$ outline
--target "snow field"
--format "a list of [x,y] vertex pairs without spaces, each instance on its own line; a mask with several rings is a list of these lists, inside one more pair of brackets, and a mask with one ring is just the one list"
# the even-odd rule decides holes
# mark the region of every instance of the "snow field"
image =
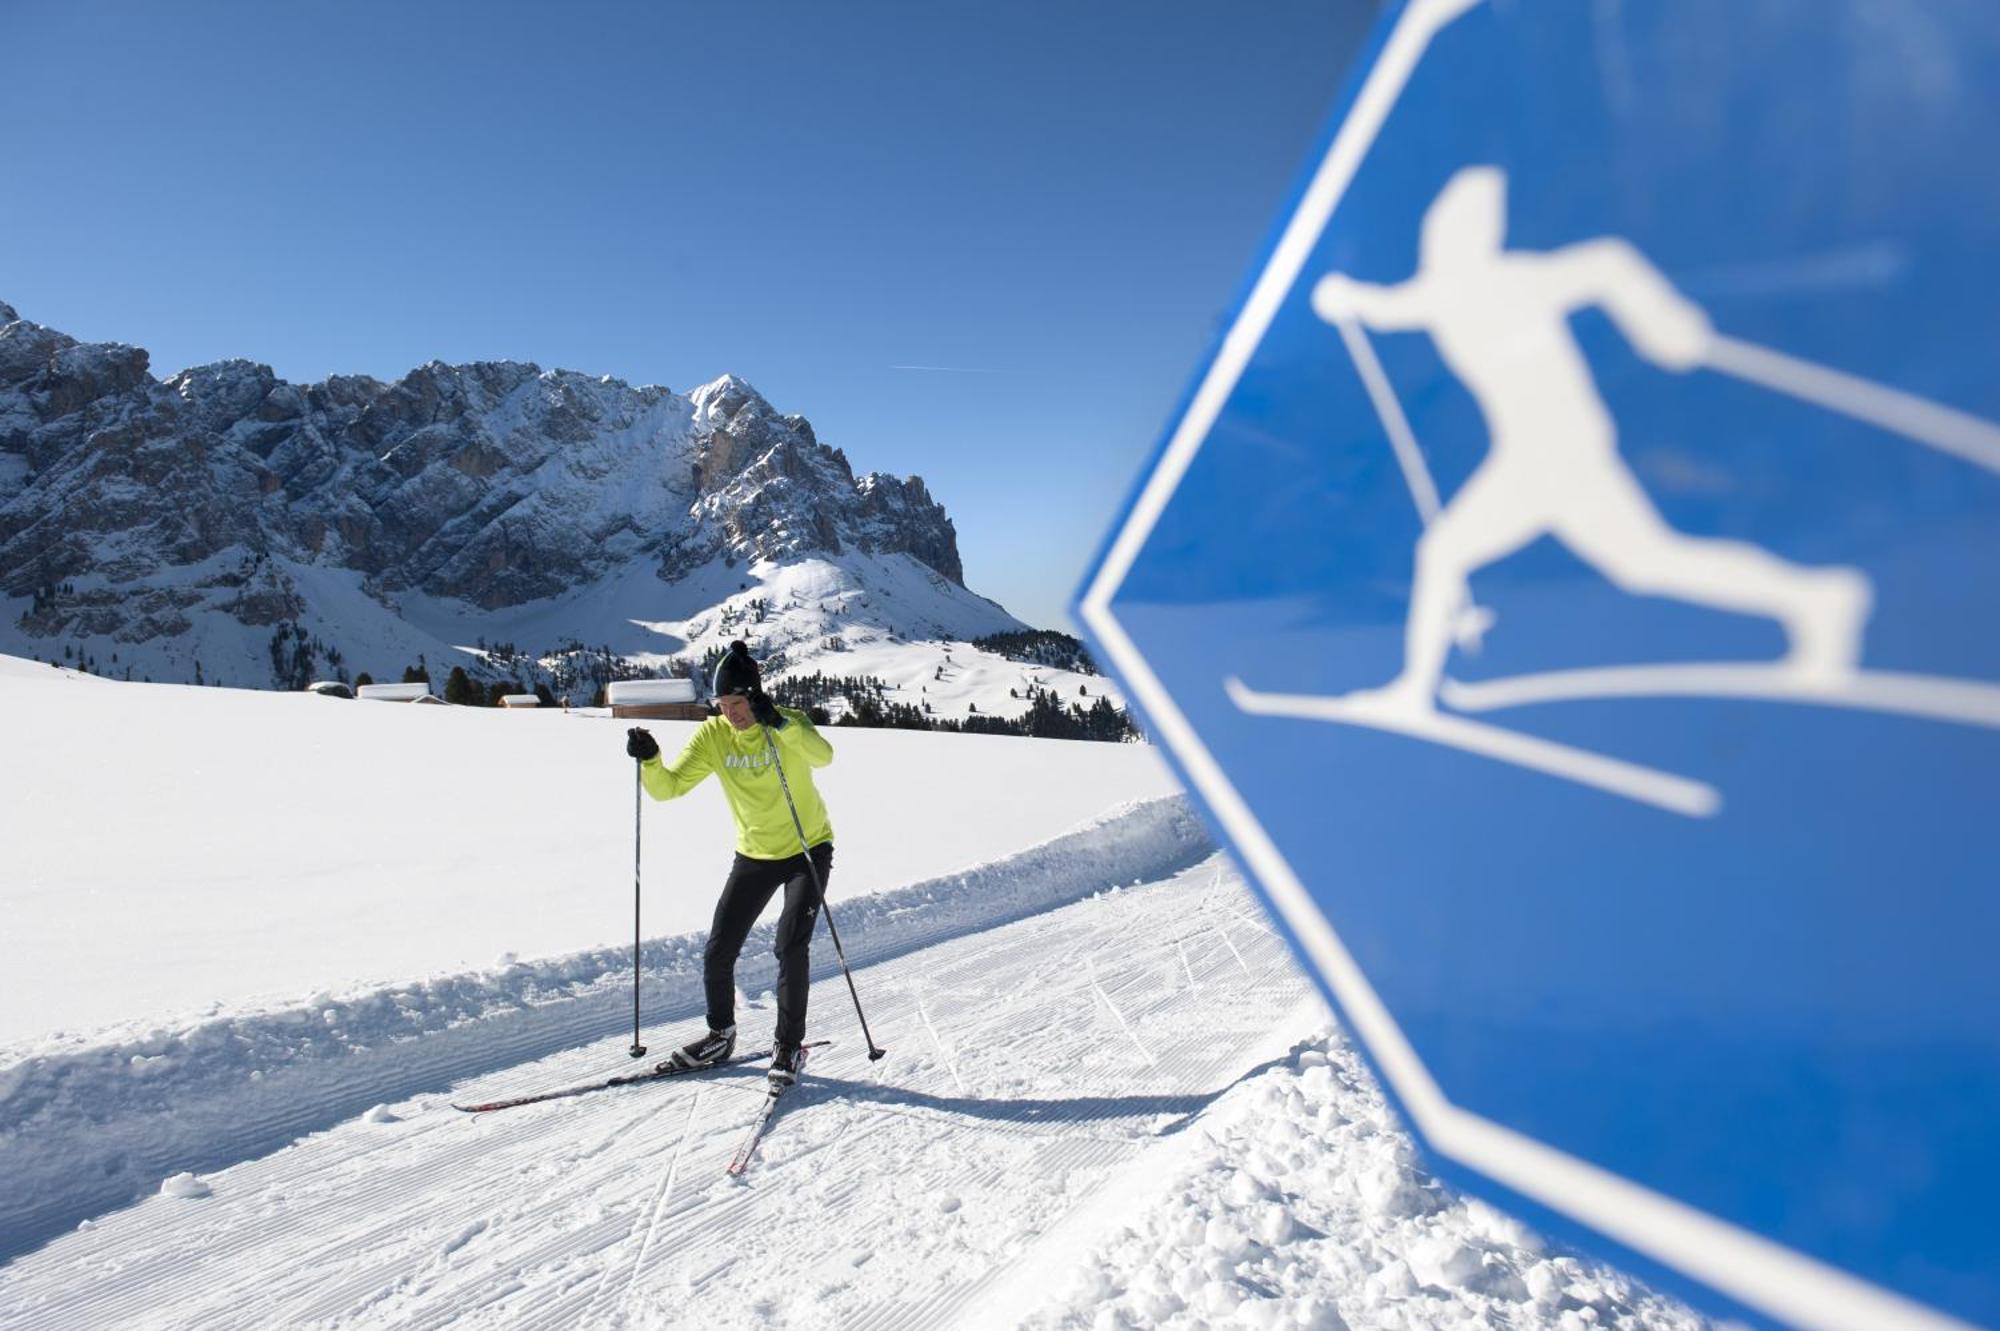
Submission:
[[[623,751],[626,723],[599,716],[353,702],[300,694],[112,683],[6,657],[0,661],[0,795],[0,1071],[18,1058],[70,1048],[117,1025],[130,1041],[247,1011],[293,1009],[317,990],[337,998],[490,967],[499,957],[557,958],[630,940],[635,775]],[[1117,803],[1169,794],[1175,783],[1150,747],[836,728],[834,763],[816,774],[838,834],[835,902],[988,862],[1050,837]],[[645,933],[658,938],[705,929],[733,851],[733,825],[715,781],[679,801],[644,806]],[[694,723],[660,722],[650,727],[670,755]]]
[[[11,1179],[0,1209],[0,1258],[22,1251],[96,1213],[152,1191],[166,1175],[224,1167],[383,1103],[630,1030],[630,945],[591,950],[532,963],[506,957],[489,969],[378,989],[317,995],[302,1006],[219,1016],[181,1027],[56,1047],[0,1064],[0,1175]],[[871,896],[842,898],[844,867],[837,857],[831,902],[851,964],[863,964],[997,925],[1114,885],[1166,875],[1210,853],[1205,834],[1183,798],[1175,795],[1115,811],[1039,846],[967,870]],[[702,932],[649,940],[643,949],[642,1010],[654,1027],[700,1013]],[[752,931],[738,968],[739,983],[752,993],[774,982],[773,920]],[[816,976],[835,973],[833,949],[824,944],[815,952]]]

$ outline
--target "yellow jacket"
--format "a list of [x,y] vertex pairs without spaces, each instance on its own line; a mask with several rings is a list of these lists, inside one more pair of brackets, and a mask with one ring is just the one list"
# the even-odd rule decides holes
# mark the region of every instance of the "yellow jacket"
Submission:
[[642,786],[656,799],[669,800],[689,792],[712,772],[717,774],[737,825],[737,852],[754,859],[781,860],[800,854],[799,839],[777,773],[772,769],[770,748],[774,746],[810,847],[832,840],[833,834],[827,812],[812,780],[811,769],[830,764],[834,750],[802,711],[780,707],[788,724],[770,733],[770,746],[762,725],[739,732],[721,715],[700,724],[674,762],[666,763],[657,755],[640,765]]

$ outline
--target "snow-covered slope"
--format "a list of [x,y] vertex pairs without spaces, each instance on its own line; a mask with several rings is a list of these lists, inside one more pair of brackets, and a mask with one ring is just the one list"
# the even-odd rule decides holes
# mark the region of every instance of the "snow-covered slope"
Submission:
[[462,603],[411,595],[401,599],[403,618],[440,644],[560,642],[568,635],[592,647],[603,645],[637,667],[667,670],[679,663],[695,663],[739,637],[750,641],[771,678],[809,670],[856,674],[854,649],[873,647],[869,662],[908,675],[923,652],[908,649],[931,640],[964,639],[1017,630],[1022,626],[995,604],[968,591],[905,553],[813,556],[786,563],[766,559],[740,565],[719,558],[688,570],[670,587],[663,587],[650,567],[639,562],[563,597],[490,613],[471,613]]
[[[956,637],[944,637],[915,644],[862,634],[848,641],[841,652],[824,654],[790,665],[773,678],[795,678],[811,674],[871,676],[888,682],[893,699],[926,709],[936,718],[962,720],[971,715],[1010,717],[1024,709],[1031,688],[1049,689],[1066,703],[1087,707],[1097,698],[1108,698],[1122,711],[1125,699],[1107,676],[1007,659]],[[837,716],[842,709],[837,702],[830,710]]]

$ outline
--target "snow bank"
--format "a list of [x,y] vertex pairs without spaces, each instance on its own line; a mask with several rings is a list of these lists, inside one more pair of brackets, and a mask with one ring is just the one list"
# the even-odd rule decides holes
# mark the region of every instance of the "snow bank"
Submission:
[[[630,949],[599,948],[527,964],[505,955],[489,969],[399,986],[317,996],[301,1007],[228,1017],[32,1054],[0,1067],[0,1176],[9,1180],[0,1226],[0,1261],[37,1245],[89,1216],[141,1196],[175,1173],[202,1173],[263,1154],[304,1133],[450,1082],[620,1033],[630,1019]],[[1107,888],[1166,877],[1198,861],[1213,849],[1183,796],[1127,805],[1030,850],[870,897],[842,897],[837,862],[832,903],[850,962],[857,967],[1071,902]],[[652,1025],[695,1018],[700,1009],[701,933],[650,940],[643,948],[643,1003]],[[774,978],[769,924],[753,932],[738,969],[739,984],[754,994]],[[834,973],[832,948],[819,947],[816,977]],[[819,1009],[821,1025],[844,1022],[848,1013]],[[615,1066],[630,1070],[620,1048]]]
[[1148,1200],[1071,1267],[1065,1284],[1022,1324],[1035,1330],[1219,1325],[1336,1331],[1393,1328],[1540,1326],[1566,1331],[1613,1327],[1687,1331],[1706,1325],[1699,1316],[1607,1267],[1549,1249],[1532,1230],[1477,1201],[1462,1198],[1420,1170],[1415,1148],[1352,1047],[1329,1030],[1304,1043],[1278,1065],[1241,1085],[1207,1115],[1177,1168],[1150,1175]]

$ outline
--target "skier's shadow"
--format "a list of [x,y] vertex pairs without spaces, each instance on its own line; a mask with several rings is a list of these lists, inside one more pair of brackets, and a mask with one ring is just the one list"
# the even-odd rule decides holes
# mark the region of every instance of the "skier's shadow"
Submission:
[[1109,1096],[1089,1095],[1064,1098],[991,1098],[968,1095],[946,1096],[879,1083],[814,1075],[796,1091],[799,1107],[834,1097],[896,1109],[923,1109],[980,1120],[1020,1126],[1068,1124],[1126,1118],[1155,1118],[1167,1114],[1173,1118],[1147,1134],[1156,1137],[1170,1136],[1188,1127],[1200,1113],[1238,1084],[1291,1062],[1289,1056],[1278,1056],[1250,1068],[1216,1090],[1196,1093]]

